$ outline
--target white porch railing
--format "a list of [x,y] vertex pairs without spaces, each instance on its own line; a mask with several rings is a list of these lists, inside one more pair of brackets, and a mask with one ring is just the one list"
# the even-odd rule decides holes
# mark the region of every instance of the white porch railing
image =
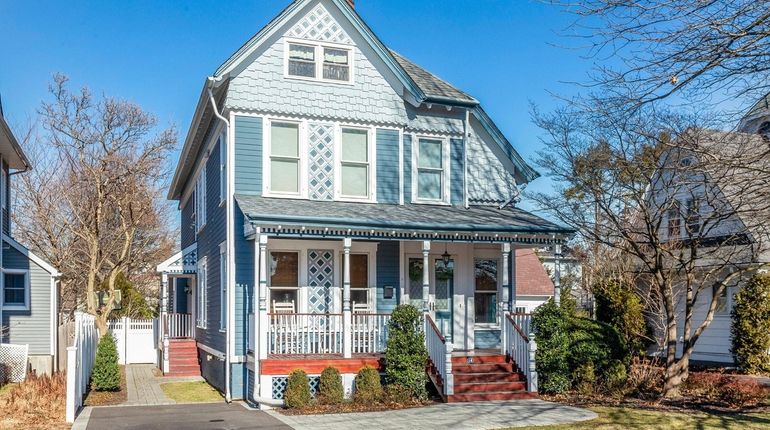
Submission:
[[443,395],[445,396],[454,394],[453,384],[452,365],[451,359],[452,355],[453,347],[451,342],[447,342],[445,338],[440,332],[430,315],[425,314],[425,331],[426,347],[431,361],[442,381],[443,391]]
[[76,415],[82,404],[84,394],[89,383],[95,359],[98,334],[95,324],[95,316],[76,311],[75,316],[74,345],[67,348],[67,375],[65,412],[66,422],[73,423]]
[[386,314],[353,313],[352,316],[352,353],[377,353],[384,352],[388,337],[388,326],[391,315]]
[[287,313],[268,314],[269,321],[268,338],[268,354],[273,355],[333,354],[343,354],[343,314],[309,314]]
[[535,363],[535,354],[537,347],[533,334],[527,335],[531,326],[531,315],[527,314],[507,314],[503,326],[503,339],[505,339],[505,351],[515,362],[526,378],[528,391],[531,392],[537,392],[537,373]]
[[165,313],[162,315],[163,319],[163,325],[165,333],[167,333],[169,339],[190,339],[194,338],[195,327],[193,323],[191,314],[179,313]]

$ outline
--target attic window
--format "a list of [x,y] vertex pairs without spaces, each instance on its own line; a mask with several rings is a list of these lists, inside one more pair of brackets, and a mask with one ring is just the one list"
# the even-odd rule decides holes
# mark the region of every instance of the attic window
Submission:
[[287,40],[286,45],[286,68],[285,73],[286,77],[307,80],[341,83],[351,83],[353,79],[353,60],[350,47],[345,45],[324,43],[314,44],[301,40]]
[[323,79],[349,82],[349,51],[341,49],[324,48]]
[[315,48],[316,47],[296,44],[289,44],[289,65],[288,74],[291,76],[295,76],[313,78],[316,76],[315,71]]

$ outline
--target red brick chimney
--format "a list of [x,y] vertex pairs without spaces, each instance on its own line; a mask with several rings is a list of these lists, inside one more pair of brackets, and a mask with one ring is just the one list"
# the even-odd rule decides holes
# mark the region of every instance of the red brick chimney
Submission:
[[347,0],[347,1],[351,8],[355,9],[355,0]]

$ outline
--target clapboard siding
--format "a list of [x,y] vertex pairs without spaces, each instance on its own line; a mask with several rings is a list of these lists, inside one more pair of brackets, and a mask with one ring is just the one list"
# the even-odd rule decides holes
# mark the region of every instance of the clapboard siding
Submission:
[[[241,234],[235,234],[235,284],[236,282],[235,313],[235,342],[234,353],[237,355],[244,355],[246,351],[248,339],[248,314],[252,312],[253,306],[251,299],[253,296],[255,276],[254,265],[254,241],[249,241]],[[236,204],[235,211],[235,226],[243,226],[245,222],[245,218],[242,211]]]
[[388,129],[377,129],[376,134],[376,153],[377,199],[379,203],[399,204],[399,134],[398,130]]
[[194,243],[196,238],[195,229],[194,206],[194,200],[195,198],[194,191],[188,199],[184,207],[182,207],[180,228],[181,232],[181,249],[184,249]]
[[404,186],[404,196],[405,202],[409,202],[413,200],[412,193],[412,140],[411,135],[404,135],[403,138],[404,143],[403,148],[403,164]]
[[241,194],[260,195],[262,188],[262,144],[263,138],[262,117],[240,116],[235,116],[235,192]]
[[3,268],[29,270],[30,296],[31,305],[28,311],[3,310],[2,315],[2,325],[9,328],[9,334],[3,338],[3,342],[29,345],[29,353],[33,355],[51,355],[51,340],[51,275],[21,252],[12,246],[3,249]]
[[464,189],[463,185],[464,177],[464,166],[463,143],[463,139],[450,139],[450,200],[451,204],[456,205],[464,204]]
[[[400,259],[399,255],[400,243],[397,241],[383,241],[378,244],[376,257],[377,299],[377,311],[381,313],[391,313],[398,303],[399,283],[400,276],[399,269],[399,263]],[[385,286],[394,287],[394,293],[393,298],[386,300],[383,295]]]

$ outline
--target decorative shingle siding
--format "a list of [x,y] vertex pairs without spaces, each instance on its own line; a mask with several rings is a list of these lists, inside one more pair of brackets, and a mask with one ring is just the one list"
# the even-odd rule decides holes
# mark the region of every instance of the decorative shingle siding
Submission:
[[463,139],[450,139],[450,200],[452,205],[460,205],[464,204],[464,192],[463,188],[464,174]]
[[[354,71],[354,84],[333,84],[284,78],[284,38],[274,37],[267,41],[265,47],[259,50],[252,63],[236,74],[229,85],[226,106],[231,109],[291,115],[301,115],[319,118],[333,118],[382,124],[405,124],[405,106],[400,91],[396,91],[383,76],[386,66],[377,58],[377,67],[369,60],[376,56],[353,27],[336,8],[329,8],[330,15],[341,29],[351,36],[355,44],[366,49],[366,55],[359,46],[353,49]],[[289,29],[295,25],[296,20],[288,25],[284,33],[288,36],[293,36]],[[299,15],[297,21],[312,11],[312,2],[307,10]]]
[[3,248],[3,267],[9,269],[18,269],[29,270],[30,296],[30,310],[22,311],[2,310],[2,326],[9,329],[8,334],[2,338],[2,342],[29,345],[29,355],[51,355],[51,346],[50,342],[51,330],[51,277],[49,273],[13,247]]
[[400,199],[399,186],[399,134],[398,130],[388,129],[377,129],[376,134],[377,199],[379,203],[387,203],[398,204]]
[[206,164],[207,170],[207,197],[206,201],[207,207],[207,222],[204,228],[197,235],[198,259],[199,263],[205,257],[207,261],[207,329],[196,328],[196,338],[199,342],[223,352],[225,351],[225,334],[219,331],[220,325],[220,244],[226,239],[226,214],[225,207],[219,205],[219,144],[217,143],[212,149]]
[[196,238],[195,228],[194,205],[195,207],[194,201],[195,197],[193,192],[187,200],[184,207],[181,210],[181,220],[180,224],[181,238],[181,248],[184,249],[195,242]]
[[235,188],[235,192],[240,194],[261,195],[262,187],[262,157],[263,125],[261,117],[243,116],[235,116]]
[[[378,244],[376,259],[377,295],[377,313],[390,313],[394,309],[398,302],[398,294],[400,282],[399,261],[399,250],[400,244],[396,241],[383,241]],[[384,300],[384,286],[394,287],[394,293],[393,298],[389,300]]]
[[492,139],[477,122],[471,120],[472,136],[467,140],[468,182],[468,195],[471,204],[499,204],[508,200],[517,193],[516,182],[501,160],[501,156],[491,148],[495,145]]
[[449,111],[443,106],[435,106],[431,109],[424,108],[417,108],[407,105],[407,111],[408,121],[407,130],[411,132],[419,133],[442,134],[462,136],[464,130],[465,110],[458,108]]
[[405,134],[403,137],[403,164],[404,186],[404,202],[412,202],[412,140],[411,135]]

